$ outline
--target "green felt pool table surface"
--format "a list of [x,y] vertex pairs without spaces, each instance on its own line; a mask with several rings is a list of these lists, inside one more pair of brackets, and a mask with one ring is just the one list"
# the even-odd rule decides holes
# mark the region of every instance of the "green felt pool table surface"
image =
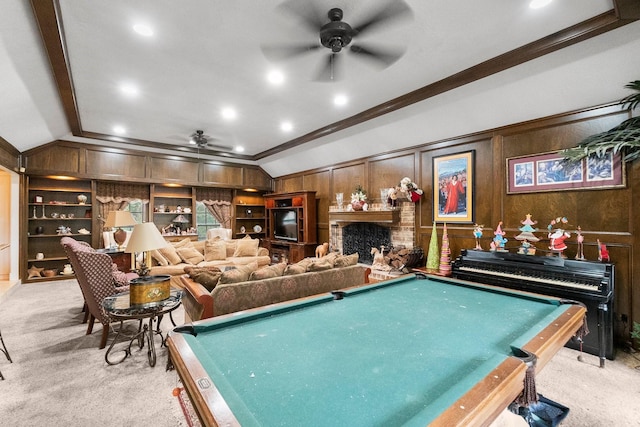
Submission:
[[[395,280],[343,290],[337,299],[332,293],[193,323],[190,333],[172,333],[168,339],[171,357],[205,424],[231,423],[244,426],[325,426],[386,426],[397,425],[420,426],[453,420],[491,419],[500,411],[495,408],[477,413],[461,401],[474,396],[474,388],[493,388],[496,393],[508,389],[507,396],[491,397],[492,390],[480,392],[501,403],[501,410],[518,395],[526,367],[513,356],[513,348],[555,353],[579,327],[585,310],[580,306],[561,304],[559,299],[454,280],[432,277],[421,279],[408,275]],[[482,407],[487,406],[487,396],[480,396]],[[547,341],[554,343],[553,349],[543,348]]]

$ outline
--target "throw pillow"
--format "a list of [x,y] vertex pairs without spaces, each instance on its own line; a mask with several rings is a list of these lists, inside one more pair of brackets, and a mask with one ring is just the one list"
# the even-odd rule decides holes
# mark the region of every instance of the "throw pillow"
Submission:
[[299,264],[290,264],[292,265],[287,265],[287,266],[283,274],[283,275],[287,276],[288,275],[293,275],[302,274],[306,272],[307,271],[307,267]]
[[276,277],[282,276],[287,266],[284,262],[276,264],[257,269],[250,274],[249,280],[261,280]]
[[218,283],[219,279],[222,274],[220,270],[216,267],[186,267],[185,271],[191,279],[205,287],[209,292],[213,291]]
[[176,249],[184,247],[191,247],[194,245],[193,244],[189,238],[186,238],[177,242],[172,243],[172,244]]
[[356,251],[356,253],[349,255],[338,255],[335,260],[334,267],[337,268],[349,266],[358,264],[359,259],[359,255]]
[[248,281],[250,274],[258,268],[258,265],[256,261],[250,263],[245,265],[237,265],[236,268],[227,270],[223,272],[219,280],[219,284],[232,283],[237,283],[241,282]]
[[178,254],[175,247],[172,245],[167,245],[166,247],[162,248],[159,249],[159,251],[169,264],[170,265],[175,265],[179,264],[183,261],[182,260]]
[[225,241],[226,247],[226,257],[232,257],[235,252],[237,244],[237,240],[227,240],[229,241]]
[[334,266],[336,260],[339,255],[339,254],[335,252],[332,252],[328,254],[319,259],[318,261],[325,262],[326,262]]
[[307,271],[311,272],[315,272],[327,270],[333,268],[333,266],[331,263],[324,261],[319,261],[313,263],[309,265]]
[[259,239],[250,239],[252,238],[247,239],[243,238],[238,240],[237,243],[236,249],[233,255],[235,257],[256,256],[258,251]]
[[205,241],[204,253],[205,261],[225,260],[227,256],[226,247],[225,241],[218,239],[209,239]]
[[203,254],[193,247],[185,246],[187,247],[180,247],[176,249],[178,254],[182,260],[189,264],[196,265],[205,259],[204,258]]
[[166,266],[170,264],[169,263],[165,257],[156,249],[150,251],[151,255],[151,257],[156,261],[158,265],[162,266]]

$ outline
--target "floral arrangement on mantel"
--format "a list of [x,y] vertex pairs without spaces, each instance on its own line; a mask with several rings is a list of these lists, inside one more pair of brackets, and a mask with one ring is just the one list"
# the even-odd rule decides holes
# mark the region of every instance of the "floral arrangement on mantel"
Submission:
[[355,189],[355,190],[351,195],[351,205],[352,209],[356,211],[367,210],[367,205],[366,201],[367,197],[366,191],[364,190],[360,184],[358,184]]
[[409,200],[415,203],[418,202],[424,193],[423,191],[417,187],[417,184],[407,177],[404,177],[400,182],[400,191],[404,193]]

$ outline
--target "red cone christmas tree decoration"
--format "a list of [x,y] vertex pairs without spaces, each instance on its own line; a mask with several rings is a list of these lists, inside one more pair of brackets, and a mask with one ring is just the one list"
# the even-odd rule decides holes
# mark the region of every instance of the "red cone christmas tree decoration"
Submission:
[[450,250],[447,230],[446,223],[445,223],[443,228],[443,232],[441,252],[439,267],[439,274],[443,276],[450,276],[452,271],[451,270],[451,263]]

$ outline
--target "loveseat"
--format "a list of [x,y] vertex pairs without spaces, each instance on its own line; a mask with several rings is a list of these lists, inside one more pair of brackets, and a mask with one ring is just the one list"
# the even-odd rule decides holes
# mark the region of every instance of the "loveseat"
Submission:
[[221,270],[231,267],[256,262],[258,266],[264,266],[270,264],[271,260],[268,250],[259,246],[259,239],[251,239],[249,235],[242,239],[224,240],[219,238],[215,238],[199,241],[192,241],[187,238],[177,242],[169,243],[167,247],[151,251],[152,261],[149,275],[171,275],[171,286],[179,288],[183,286],[179,277],[185,273],[185,268],[192,267],[217,267]]
[[[189,322],[309,296],[367,283],[370,270],[369,266],[357,263],[357,253],[330,261],[330,256],[319,259],[308,258],[292,265],[278,264],[260,268],[249,274],[249,279],[236,282],[229,280],[225,281],[223,276],[234,272],[221,272],[219,281],[202,280],[202,269],[191,269],[190,273],[180,276],[184,290],[183,303],[185,311],[185,322]],[[238,273],[246,275],[251,265],[238,267]]]

